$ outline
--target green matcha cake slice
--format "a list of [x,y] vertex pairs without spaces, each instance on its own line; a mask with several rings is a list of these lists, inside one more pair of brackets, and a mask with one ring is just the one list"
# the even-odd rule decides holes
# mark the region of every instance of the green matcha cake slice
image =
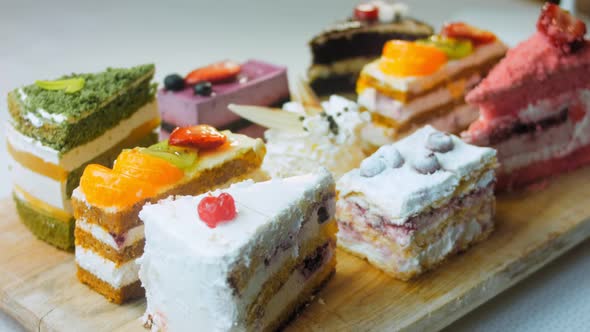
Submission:
[[13,90],[7,95],[10,117],[5,127],[9,156],[9,167],[14,186],[14,197],[20,217],[25,225],[39,238],[59,248],[69,250],[74,246],[73,226],[74,222],[70,200],[73,189],[78,186],[80,177],[85,166],[90,163],[112,166],[113,161],[123,149],[139,146],[148,146],[156,142],[160,119],[155,96],[155,85],[152,81],[155,69],[153,65],[149,64],[126,69],[122,68],[110,68],[103,72],[94,74],[74,74],[65,76],[53,81],[38,81],[33,84]]
[[61,77],[59,81],[76,78],[84,81],[82,89],[73,93],[63,90],[49,90],[42,87],[38,84],[33,84],[16,89],[8,94],[9,111],[14,122],[14,127],[25,135],[33,138],[63,153],[79,145],[91,141],[116,125],[122,120],[127,118],[142,106],[154,100],[156,87],[151,81],[155,71],[154,65],[148,64],[127,69],[121,68],[109,68],[104,72],[93,74],[73,74]]

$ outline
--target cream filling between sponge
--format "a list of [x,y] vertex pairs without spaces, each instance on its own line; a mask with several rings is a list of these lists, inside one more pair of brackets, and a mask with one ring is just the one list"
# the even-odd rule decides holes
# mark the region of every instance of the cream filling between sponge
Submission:
[[117,267],[115,263],[97,254],[92,251],[76,245],[75,250],[75,255],[76,263],[82,268],[113,287],[114,289],[119,289],[132,283],[138,280],[138,276],[139,264],[136,263],[136,260],[131,260]]
[[72,171],[84,163],[94,158],[107,151],[127,137],[137,128],[151,120],[159,118],[159,114],[156,100],[155,100],[143,106],[128,118],[123,120],[116,126],[108,130],[102,135],[91,141],[82,145],[76,147],[62,155],[56,150],[43,144],[39,141],[33,138],[24,135],[19,132],[9,123],[6,124],[6,135],[8,143],[16,150],[29,153],[49,163],[58,165],[67,171]]

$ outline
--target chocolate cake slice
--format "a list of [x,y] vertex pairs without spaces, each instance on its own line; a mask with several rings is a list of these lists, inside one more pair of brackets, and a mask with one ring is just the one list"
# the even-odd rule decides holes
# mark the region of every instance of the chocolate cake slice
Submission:
[[413,40],[425,38],[433,33],[432,27],[420,21],[404,16],[407,8],[401,4],[392,4],[381,1],[375,1],[359,5],[355,8],[353,17],[345,21],[337,22],[313,38],[309,43],[312,53],[312,64],[308,70],[308,77],[311,86],[318,95],[326,95],[345,92],[353,92],[360,71],[364,65],[379,57],[385,42],[392,39]]

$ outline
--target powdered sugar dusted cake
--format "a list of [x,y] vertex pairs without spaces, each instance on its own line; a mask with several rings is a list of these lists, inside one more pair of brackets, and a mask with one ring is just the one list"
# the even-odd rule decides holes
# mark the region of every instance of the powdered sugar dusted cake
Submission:
[[259,183],[245,182],[234,185],[228,189],[198,196],[177,196],[143,208],[139,215],[145,224],[146,244],[144,254],[141,259],[140,276],[147,298],[147,322],[152,328],[171,331],[187,331],[191,330],[214,331],[246,330],[251,331],[274,330],[280,326],[328,280],[335,268],[336,223],[333,217],[335,208],[335,183],[329,172],[323,169],[319,173]]
[[495,180],[496,154],[493,149],[476,147],[465,143],[455,136],[446,134],[427,126],[395,144],[384,146],[362,163],[360,168],[345,174],[337,183],[339,195],[336,217],[339,224],[339,244],[348,251],[366,259],[371,263],[397,278],[407,280],[435,266],[450,255],[465,249],[472,244],[485,238],[492,232],[495,201],[493,190]]

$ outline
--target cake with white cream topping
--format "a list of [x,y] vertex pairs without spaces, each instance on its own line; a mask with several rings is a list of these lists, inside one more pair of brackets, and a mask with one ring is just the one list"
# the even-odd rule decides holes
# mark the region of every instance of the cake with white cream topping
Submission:
[[335,191],[334,180],[328,171],[321,169],[318,173],[258,183],[242,182],[224,190],[196,196],[176,196],[144,207],[139,214],[145,225],[146,245],[144,254],[140,260],[140,277],[147,299],[146,323],[154,330],[183,331],[198,329],[205,331],[273,331],[280,327],[328,281],[335,269],[336,223],[334,219]]
[[468,145],[455,136],[446,134],[427,126],[394,144],[383,146],[375,154],[364,160],[360,167],[344,175],[337,183],[338,196],[336,217],[339,224],[338,244],[346,250],[363,258],[398,279],[408,280],[434,267],[451,255],[465,249],[471,245],[486,238],[493,231],[495,203],[494,191],[496,159],[496,150]]

